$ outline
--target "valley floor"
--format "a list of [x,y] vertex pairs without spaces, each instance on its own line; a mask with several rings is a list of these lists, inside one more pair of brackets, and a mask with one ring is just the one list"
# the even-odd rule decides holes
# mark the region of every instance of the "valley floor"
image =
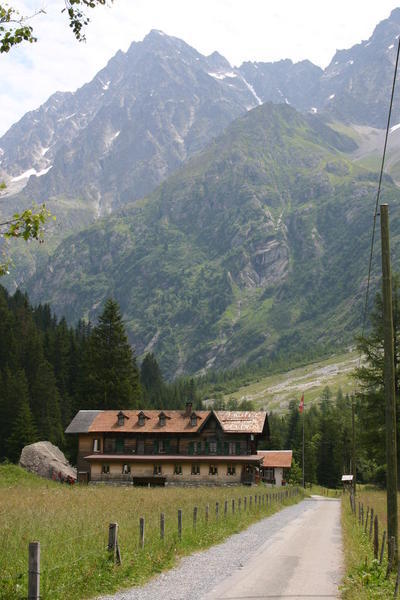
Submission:
[[108,600],[242,600],[271,598],[314,599],[339,597],[338,587],[342,577],[342,541],[340,521],[340,500],[313,496],[251,526],[245,531],[230,537],[224,543],[182,559],[179,566],[155,578],[147,584],[103,599]]

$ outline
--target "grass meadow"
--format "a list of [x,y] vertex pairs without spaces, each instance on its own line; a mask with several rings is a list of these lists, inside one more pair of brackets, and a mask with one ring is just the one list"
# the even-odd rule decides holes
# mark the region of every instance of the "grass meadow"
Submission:
[[[383,531],[386,529],[386,492],[365,488],[358,492],[356,498],[356,517],[351,511],[348,493],[343,496],[342,509],[342,523],[345,557],[345,576],[342,588],[342,599],[347,600],[372,600],[393,598],[395,583],[395,574],[386,579],[387,563],[387,549],[381,566],[378,560],[374,559],[372,538],[369,537],[369,520],[366,532],[365,527],[360,526],[358,517],[359,511],[359,502],[364,505],[364,516],[367,512],[367,507],[374,509],[374,514],[379,516],[379,554],[381,549]],[[400,494],[399,496],[399,508],[400,506]]]
[[[1,465],[0,471],[0,600],[27,598],[27,574],[28,542],[41,541],[41,600],[77,599],[89,598],[143,583],[155,574],[173,566],[180,556],[208,547],[243,529],[259,519],[301,499],[303,495],[269,503],[255,504],[254,496],[278,492],[262,486],[246,487],[141,488],[104,486],[67,486],[38,478],[13,465]],[[116,521],[119,526],[119,542],[122,558],[122,565],[114,565],[107,552],[108,524]],[[143,550],[139,545],[139,517],[145,517],[145,542]],[[177,539],[177,509],[182,509],[182,540]],[[159,520],[161,511],[165,514],[165,539],[161,541]],[[193,529],[193,509],[198,506],[197,527]],[[205,508],[209,504],[209,522],[205,523]],[[228,499],[228,513],[224,516],[224,504]],[[215,502],[219,502],[219,516],[217,520]],[[235,499],[235,513],[232,515],[232,499]],[[247,510],[244,510],[244,497],[247,497]],[[241,498],[241,512],[237,509]]]

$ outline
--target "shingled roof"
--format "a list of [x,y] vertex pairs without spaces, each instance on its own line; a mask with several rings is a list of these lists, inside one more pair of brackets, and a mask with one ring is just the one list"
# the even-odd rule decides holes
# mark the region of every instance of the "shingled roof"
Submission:
[[[141,433],[157,432],[174,433],[187,433],[198,432],[209,418],[214,415],[225,432],[259,434],[263,432],[265,425],[267,428],[267,412],[235,411],[193,411],[189,414],[183,410],[144,410],[123,410],[124,423],[118,426],[118,415],[119,411],[115,410],[100,411],[84,410],[79,411],[67,428],[66,433],[134,432]],[[166,416],[164,424],[160,423],[160,412]],[[143,424],[139,424],[139,413],[144,415]],[[194,414],[198,418],[194,420],[191,418]]]
[[292,450],[268,451],[262,450],[257,452],[258,456],[262,457],[262,467],[277,467],[290,468],[292,461]]

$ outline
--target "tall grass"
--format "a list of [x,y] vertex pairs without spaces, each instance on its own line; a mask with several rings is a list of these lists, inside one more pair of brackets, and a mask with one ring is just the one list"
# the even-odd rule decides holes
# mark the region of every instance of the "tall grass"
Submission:
[[[38,540],[41,544],[41,599],[48,600],[87,598],[92,596],[143,583],[153,575],[173,565],[178,557],[221,541],[229,535],[239,531],[259,519],[301,499],[302,495],[269,505],[254,506],[254,494],[265,494],[273,491],[263,487],[251,488],[247,487],[145,488],[101,486],[67,486],[23,476],[17,467],[0,467],[0,596],[1,600],[27,597],[27,548],[30,541]],[[108,525],[112,522],[119,523],[119,541],[123,565],[115,566],[107,555]],[[139,547],[139,519],[142,515],[145,519],[145,545],[143,551]],[[177,508],[183,510],[183,528],[182,541],[177,538]],[[160,541],[159,516],[162,511],[165,515],[165,540]],[[252,508],[244,511],[244,497],[253,496]],[[193,530],[193,507],[198,506],[197,531]],[[205,523],[205,504],[209,504],[209,523]],[[224,501],[228,500],[228,516],[224,518]],[[215,502],[219,502],[219,519],[215,513]],[[242,501],[241,513],[238,509],[239,497]],[[231,510],[235,498],[235,515]]]
[[364,490],[356,496],[356,516],[351,512],[348,494],[344,495],[342,503],[342,522],[345,556],[345,569],[346,573],[342,588],[342,598],[346,600],[352,600],[356,598],[362,600],[388,599],[393,597],[395,578],[394,574],[386,580],[387,560],[387,552],[385,551],[384,559],[382,565],[374,558],[372,541],[369,537],[369,521],[366,533],[365,528],[359,525],[358,516],[358,502],[364,503],[364,518],[365,518],[368,506],[374,509],[374,515],[378,515],[380,536],[379,541],[379,552],[381,548],[383,530],[386,529],[386,492],[374,490]]

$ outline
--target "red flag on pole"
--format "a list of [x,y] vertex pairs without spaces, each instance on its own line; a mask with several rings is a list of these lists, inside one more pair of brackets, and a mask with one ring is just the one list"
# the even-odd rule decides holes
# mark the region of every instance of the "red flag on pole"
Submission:
[[299,408],[299,412],[302,413],[303,413],[304,407],[304,393],[303,393],[300,401]]

